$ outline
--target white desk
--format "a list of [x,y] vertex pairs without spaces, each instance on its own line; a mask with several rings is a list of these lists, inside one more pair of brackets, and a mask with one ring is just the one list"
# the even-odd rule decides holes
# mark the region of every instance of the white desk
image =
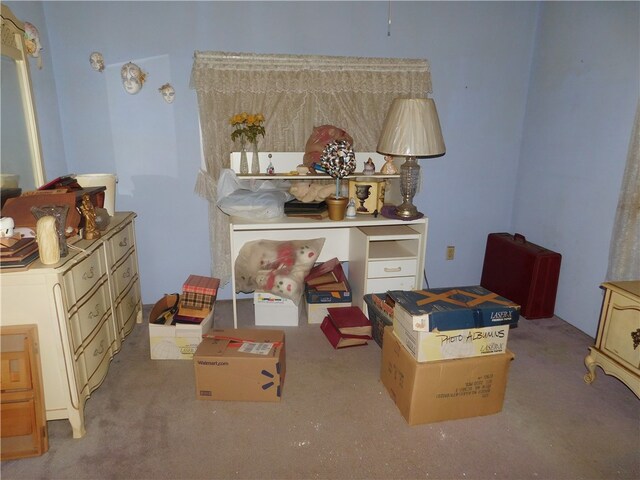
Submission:
[[[348,278],[352,291],[353,304],[364,308],[362,295],[394,289],[415,289],[422,288],[428,222],[426,218],[409,221],[389,219],[381,216],[359,215],[355,218],[338,221],[290,217],[267,221],[259,221],[230,216],[231,273],[234,325],[237,329],[235,261],[242,246],[249,241],[262,239],[282,241],[326,238],[318,261],[325,261],[335,257],[342,261],[349,262]],[[265,173],[269,162],[276,168],[276,175],[256,174],[237,175],[242,179],[268,180],[273,179],[296,181],[323,180],[334,180],[326,174],[293,176],[289,174],[302,162],[304,152],[260,152],[260,171]],[[374,152],[356,152],[357,167],[361,167],[368,158],[372,158],[378,172],[374,176],[363,176],[362,172],[355,172],[344,180],[357,178],[389,180],[385,198],[395,205],[399,199],[398,184],[399,174],[383,175],[379,171],[385,162],[383,156]],[[231,152],[230,166],[234,171],[239,172],[240,157],[239,152]]]
[[[422,288],[422,277],[424,268],[427,230],[428,223],[426,218],[410,221],[396,220],[362,215],[352,219],[346,219],[342,221],[320,220],[286,217],[275,221],[261,222],[235,217],[230,217],[230,234],[231,256],[233,266],[241,248],[246,242],[259,239],[278,240],[298,240],[320,238],[326,239],[318,261],[324,261],[336,257],[341,261],[349,262],[348,279],[352,289],[353,304],[362,307],[364,294],[379,292],[382,284],[389,286],[383,290],[399,288],[404,289]],[[232,291],[234,325],[237,329],[237,316],[235,272],[232,267]],[[380,242],[386,248],[372,248],[375,242]],[[375,227],[373,230],[359,227]]]

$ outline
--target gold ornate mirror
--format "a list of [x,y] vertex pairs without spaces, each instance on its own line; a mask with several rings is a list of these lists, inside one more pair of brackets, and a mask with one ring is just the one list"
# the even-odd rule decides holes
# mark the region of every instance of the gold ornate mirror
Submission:
[[1,12],[1,105],[1,135],[0,186],[4,188],[19,186],[24,191],[35,189],[44,183],[44,171],[35,108],[32,94],[29,65],[24,42],[24,24],[16,18],[7,6],[1,5]]

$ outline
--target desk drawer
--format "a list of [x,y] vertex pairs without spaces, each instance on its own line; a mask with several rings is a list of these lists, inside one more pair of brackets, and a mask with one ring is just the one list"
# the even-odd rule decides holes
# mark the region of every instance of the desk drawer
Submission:
[[366,290],[364,294],[385,292],[388,290],[412,290],[416,289],[415,280],[415,276],[409,277],[392,277],[384,278],[368,279],[366,283]]
[[411,259],[398,259],[394,260],[372,261],[368,261],[368,278],[404,277],[409,276],[415,276],[417,262],[415,258]]

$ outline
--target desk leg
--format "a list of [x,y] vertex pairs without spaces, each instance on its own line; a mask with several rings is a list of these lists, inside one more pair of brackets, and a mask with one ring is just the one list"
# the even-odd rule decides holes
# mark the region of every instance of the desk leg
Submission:
[[236,260],[234,252],[235,252],[234,243],[234,234],[233,225],[230,221],[229,230],[229,241],[231,256],[231,282],[232,296],[233,314],[234,328],[237,329],[238,328],[237,315],[237,299],[236,290],[235,267],[235,260]]

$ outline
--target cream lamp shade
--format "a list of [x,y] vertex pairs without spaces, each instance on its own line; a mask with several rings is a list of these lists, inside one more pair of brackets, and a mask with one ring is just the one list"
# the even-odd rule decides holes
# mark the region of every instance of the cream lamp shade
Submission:
[[436,107],[434,100],[430,98],[396,98],[392,102],[383,125],[376,150],[382,154],[396,156],[434,157],[443,155],[446,151]]

